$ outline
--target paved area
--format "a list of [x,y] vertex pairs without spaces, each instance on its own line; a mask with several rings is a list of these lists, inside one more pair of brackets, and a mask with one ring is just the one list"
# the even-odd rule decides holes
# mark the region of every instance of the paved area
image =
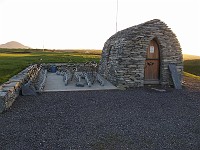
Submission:
[[84,80],[83,79],[83,83],[85,83],[84,87],[78,87],[75,85],[76,83],[74,80],[70,81],[68,85],[66,87],[63,81],[63,76],[59,75],[56,75],[56,73],[48,73],[47,76],[47,78],[44,90],[45,92],[54,91],[77,91],[94,90],[103,90],[114,89],[118,89],[109,82],[105,80],[105,84],[106,85],[102,86],[97,82],[96,82],[90,87],[87,85],[86,84]]

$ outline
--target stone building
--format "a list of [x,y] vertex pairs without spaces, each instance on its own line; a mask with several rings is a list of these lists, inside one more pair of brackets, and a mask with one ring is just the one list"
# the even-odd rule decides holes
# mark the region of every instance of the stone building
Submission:
[[169,69],[169,64],[174,64],[176,65],[180,80],[182,80],[183,64],[182,55],[182,51],[178,40],[176,36],[170,28],[163,22],[157,19],[156,19],[128,28],[118,32],[112,36],[106,41],[103,49],[101,58],[99,66],[99,73],[105,78],[109,81],[116,86],[128,88],[129,87],[137,87],[144,86],[144,84],[153,84],[170,85],[173,83]]

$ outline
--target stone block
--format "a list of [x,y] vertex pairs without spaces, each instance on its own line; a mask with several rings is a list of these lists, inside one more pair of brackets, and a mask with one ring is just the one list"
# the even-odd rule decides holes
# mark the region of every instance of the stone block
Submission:
[[2,113],[6,108],[5,102],[5,98],[7,94],[7,92],[1,91],[0,92],[0,113]]

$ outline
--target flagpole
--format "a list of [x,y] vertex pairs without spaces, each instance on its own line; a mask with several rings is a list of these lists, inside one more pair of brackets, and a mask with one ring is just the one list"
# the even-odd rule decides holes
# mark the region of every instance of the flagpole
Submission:
[[116,33],[118,31],[117,26],[118,28],[118,0],[117,0],[117,4],[116,17]]

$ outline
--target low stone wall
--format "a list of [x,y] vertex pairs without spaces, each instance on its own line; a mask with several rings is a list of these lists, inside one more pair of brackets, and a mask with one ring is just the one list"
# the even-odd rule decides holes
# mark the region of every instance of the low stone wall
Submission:
[[56,68],[56,71],[65,71],[66,69],[71,71],[75,70],[74,71],[84,72],[82,71],[90,71],[92,70],[97,72],[98,70],[98,64],[95,62],[87,62],[85,63],[53,63],[43,64],[44,69],[46,69],[50,72],[52,71],[51,68],[53,66],[57,67]]
[[32,65],[28,67],[16,75],[9,79],[10,80],[4,83],[5,84],[0,85],[0,113],[1,113],[11,107],[16,98],[20,95],[18,94],[27,95],[32,95],[32,93],[23,92],[24,90],[22,89],[26,89],[30,87],[29,86],[34,89],[33,93],[36,92],[41,92],[44,88],[47,72],[47,70],[52,73],[52,67],[53,67],[57,68],[55,70],[61,71],[65,71],[66,68],[76,71],[78,70],[81,71],[89,71],[91,70],[96,71],[98,70],[94,70],[98,68],[97,66],[93,66],[94,64],[99,65],[95,63],[92,64],[91,62],[89,63],[84,63],[86,64],[80,63],[75,64],[65,63],[53,63],[36,65]]
[[31,65],[16,75],[9,79],[10,80],[4,83],[5,84],[0,85],[0,113],[1,113],[10,107],[18,96],[19,96],[22,86],[29,81],[34,79],[37,78],[39,71],[40,66],[38,65]]

